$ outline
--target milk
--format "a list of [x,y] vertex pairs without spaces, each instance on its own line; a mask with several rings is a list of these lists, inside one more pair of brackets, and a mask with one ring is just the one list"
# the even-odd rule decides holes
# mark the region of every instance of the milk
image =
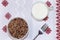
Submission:
[[35,3],[32,8],[32,14],[35,19],[40,20],[44,19],[48,14],[48,8],[46,4],[39,2],[40,3]]

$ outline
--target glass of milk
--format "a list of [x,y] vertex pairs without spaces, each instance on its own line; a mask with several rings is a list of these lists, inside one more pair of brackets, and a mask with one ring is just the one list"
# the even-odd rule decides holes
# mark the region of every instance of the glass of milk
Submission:
[[49,12],[51,8],[52,7],[48,7],[47,4],[46,4],[42,2],[37,2],[33,4],[32,9],[32,14],[33,18],[35,18],[37,20],[42,20],[46,17],[47,17]]

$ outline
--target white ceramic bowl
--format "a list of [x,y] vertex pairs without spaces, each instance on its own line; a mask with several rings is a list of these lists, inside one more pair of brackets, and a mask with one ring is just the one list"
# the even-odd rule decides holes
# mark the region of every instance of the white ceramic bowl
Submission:
[[[8,29],[8,24],[7,27],[7,33],[9,37],[13,40],[23,40],[28,36],[29,32],[29,28],[28,26],[28,31],[24,37],[22,38],[18,38],[20,39],[15,38],[12,36],[11,35]],[[19,18],[18,16],[17,18]],[[14,18],[13,17],[13,19],[14,19]],[[11,21],[11,20],[10,19],[10,21]]]

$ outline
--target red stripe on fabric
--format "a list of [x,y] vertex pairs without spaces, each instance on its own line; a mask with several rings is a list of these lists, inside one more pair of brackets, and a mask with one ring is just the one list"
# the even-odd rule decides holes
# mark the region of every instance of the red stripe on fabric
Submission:
[[56,34],[57,36],[56,35],[57,40],[60,40],[60,0],[56,0],[56,11],[57,13],[56,14],[57,18],[56,16],[57,21],[56,19],[56,27],[57,25],[56,29],[57,28],[56,32],[58,33]]

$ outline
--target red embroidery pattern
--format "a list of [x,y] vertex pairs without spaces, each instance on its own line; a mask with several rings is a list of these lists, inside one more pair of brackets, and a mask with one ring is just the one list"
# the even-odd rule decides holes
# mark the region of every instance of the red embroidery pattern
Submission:
[[2,5],[6,7],[8,4],[9,3],[5,0],[3,0],[2,4],[4,4]]
[[[51,5],[51,4],[48,0],[46,3],[49,8]],[[47,21],[48,20],[48,16],[43,19],[45,21]]]
[[7,26],[5,26],[7,25],[3,26],[2,30],[5,32],[7,32]]
[[48,16],[43,19],[45,21],[47,21],[48,20]]
[[11,18],[11,14],[9,12],[7,13],[6,13],[5,17],[6,19],[10,19]]
[[49,8],[51,5],[51,4],[48,0],[46,3]]
[[45,31],[47,34],[51,33],[52,30],[48,27],[47,28]]
[[58,20],[56,20],[57,24],[56,22],[57,27],[55,28],[57,28],[56,32],[58,33],[56,34],[57,36],[56,35],[57,40],[60,40],[60,0],[56,0],[57,3],[56,4],[57,8],[56,6],[57,11],[56,9],[57,14],[55,15],[57,15],[56,19]]
[[[7,12],[4,17],[9,20],[11,18],[11,14],[8,12]],[[8,4],[8,1],[7,0],[3,0],[2,3],[2,4],[5,8]],[[3,26],[2,30],[5,32],[7,32],[7,26],[5,26],[7,25]]]

